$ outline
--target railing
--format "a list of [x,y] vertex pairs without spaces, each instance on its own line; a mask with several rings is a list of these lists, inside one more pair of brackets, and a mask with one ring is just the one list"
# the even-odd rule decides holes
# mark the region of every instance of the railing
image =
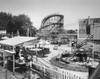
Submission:
[[90,35],[89,37],[78,44],[79,46],[80,44],[80,48],[81,47],[87,43],[87,41],[90,41],[93,37],[93,35]]
[[51,79],[85,79],[81,77],[71,73],[70,72],[58,69],[54,69],[53,67],[49,67],[44,64],[37,58],[37,61],[35,57],[33,57],[33,63],[37,68],[41,70],[45,73],[48,73],[50,75]]
[[[47,68],[51,68],[57,70],[57,68],[56,67],[52,65],[48,62],[45,60],[41,58],[40,59],[33,56],[33,62],[34,62],[39,65],[41,66],[45,66]],[[44,63],[45,63],[45,64],[44,65]],[[48,65],[47,66],[47,64],[48,64]]]
[[100,77],[100,62],[99,64],[90,75],[89,78],[90,79],[99,79]]
[[52,69],[58,70],[58,68],[50,63],[50,62],[45,61],[47,60],[41,59],[44,61],[51,66],[52,66]]

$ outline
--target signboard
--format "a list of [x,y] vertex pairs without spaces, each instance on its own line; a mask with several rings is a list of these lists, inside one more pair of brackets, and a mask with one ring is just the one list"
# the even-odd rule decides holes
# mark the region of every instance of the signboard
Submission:
[[86,34],[79,34],[79,38],[88,38],[88,35]]
[[94,19],[94,23],[100,23],[100,18],[96,18],[98,19]]
[[93,39],[94,38],[96,40],[100,40],[100,26],[96,26],[94,29]]

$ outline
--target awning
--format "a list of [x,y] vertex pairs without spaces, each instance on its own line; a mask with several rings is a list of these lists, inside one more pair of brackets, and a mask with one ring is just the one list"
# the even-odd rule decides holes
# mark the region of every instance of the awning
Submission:
[[28,37],[22,36],[18,36],[16,37],[15,37],[5,40],[0,41],[0,44],[12,46],[16,46],[24,43],[27,42],[34,40],[38,39],[36,38],[38,37]]
[[47,41],[45,41],[43,40],[38,43],[40,44],[46,45],[51,44]]
[[[1,45],[14,46],[20,45],[26,43],[24,42],[28,42],[33,41],[39,39],[36,37],[30,37],[20,36],[16,36],[18,37],[8,38],[10,39],[0,41],[0,43]],[[4,49],[4,51],[3,55],[8,56],[9,56],[9,54],[13,55],[13,73],[15,73],[15,58],[13,54],[15,53],[15,52],[7,50]]]

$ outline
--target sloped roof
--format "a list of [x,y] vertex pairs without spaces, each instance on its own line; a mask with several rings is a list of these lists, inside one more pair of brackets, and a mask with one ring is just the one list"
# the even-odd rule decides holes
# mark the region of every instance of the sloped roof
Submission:
[[31,41],[37,39],[37,37],[28,37],[22,36],[18,36],[16,37],[15,37],[5,40],[0,41],[0,45],[1,44],[7,45],[14,46],[25,43],[26,42]]

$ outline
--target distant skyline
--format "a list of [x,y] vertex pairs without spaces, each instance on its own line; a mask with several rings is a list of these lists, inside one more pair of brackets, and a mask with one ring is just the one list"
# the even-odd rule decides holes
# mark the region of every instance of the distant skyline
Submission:
[[44,18],[45,17],[51,14],[58,13],[64,15],[64,23],[65,29],[74,29],[78,28],[78,23],[79,19],[83,19],[88,17],[89,15],[91,19],[92,18],[100,18],[100,0],[0,0],[0,11],[12,13],[14,15],[23,14],[28,15],[33,23],[33,27],[34,25],[38,30],[40,27],[41,23]]

